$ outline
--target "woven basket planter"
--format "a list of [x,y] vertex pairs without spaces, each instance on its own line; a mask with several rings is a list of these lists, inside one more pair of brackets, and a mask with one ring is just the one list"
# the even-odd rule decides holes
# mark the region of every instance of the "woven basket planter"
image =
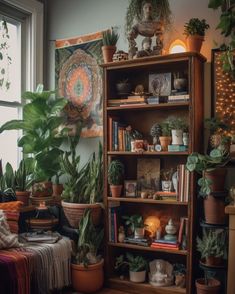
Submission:
[[99,225],[101,217],[101,207],[99,203],[93,204],[89,204],[71,203],[63,201],[61,202],[64,212],[64,213],[71,227],[76,228],[78,228],[79,224],[80,221],[85,211],[85,209],[90,209],[93,211],[91,212],[93,223],[95,226]]

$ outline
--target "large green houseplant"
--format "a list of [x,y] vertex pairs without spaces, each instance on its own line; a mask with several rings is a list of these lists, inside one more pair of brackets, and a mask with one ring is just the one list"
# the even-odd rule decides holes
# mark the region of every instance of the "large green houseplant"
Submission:
[[52,97],[53,91],[43,91],[43,85],[38,85],[36,92],[25,92],[22,97],[27,102],[23,107],[23,120],[10,120],[0,127],[0,133],[7,130],[23,130],[23,135],[18,142],[18,146],[23,148],[23,154],[26,154],[34,159],[34,167],[33,178],[34,182],[49,181],[57,173],[60,168],[60,162],[59,158],[62,152],[60,148],[65,136],[66,128],[59,128],[65,123],[65,117],[61,115],[61,113],[67,103],[66,98],[58,98]]
[[74,137],[68,137],[68,142],[67,146],[69,150],[64,152],[63,156],[61,158],[61,167],[65,177],[66,178],[64,186],[64,190],[61,196],[63,200],[62,204],[64,212],[71,226],[76,228],[78,225],[80,220],[83,215],[86,208],[92,209],[92,217],[95,225],[99,224],[101,213],[101,206],[103,191],[103,156],[101,143],[100,142],[97,156],[94,151],[92,155],[88,160],[81,168],[80,163],[80,156],[77,152],[77,148],[79,143],[82,124],[78,125],[76,133]]
[[226,195],[225,188],[226,168],[224,167],[229,160],[229,155],[224,148],[218,149],[218,148],[212,150],[209,155],[197,153],[195,152],[189,155],[187,159],[186,168],[191,172],[195,171],[201,176],[198,181],[198,184],[200,188],[199,194],[204,200],[204,207],[205,219],[207,223],[223,224],[225,221],[225,215],[224,211],[225,203],[225,197]]
[[93,224],[92,218],[92,214],[91,210],[87,209],[84,214],[80,222],[79,227],[79,237],[77,245],[77,248],[74,260],[72,262],[72,282],[73,288],[77,291],[84,293],[94,293],[102,287],[104,279],[103,266],[104,261],[100,255],[98,255],[98,250],[103,240],[104,234],[104,228],[95,228]]

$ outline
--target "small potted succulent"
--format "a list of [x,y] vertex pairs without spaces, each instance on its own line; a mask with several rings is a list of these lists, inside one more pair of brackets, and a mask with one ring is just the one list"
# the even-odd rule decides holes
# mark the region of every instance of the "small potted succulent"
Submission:
[[184,26],[184,34],[186,35],[187,47],[188,51],[192,51],[200,53],[201,47],[204,40],[205,32],[205,30],[209,29],[209,24],[207,24],[205,19],[200,20],[197,18],[191,18]]
[[134,238],[144,238],[145,230],[145,226],[143,218],[141,215],[132,215],[130,216],[125,216],[121,217],[125,220],[125,224],[130,230],[132,235],[133,234],[134,234]]
[[159,125],[161,125],[162,132],[161,136],[159,136],[160,143],[162,148],[162,151],[168,151],[168,145],[170,145],[172,140],[171,134],[171,130],[170,126],[168,122],[163,122]]
[[102,49],[104,61],[105,63],[112,62],[112,60],[113,56],[116,51],[116,44],[118,40],[119,36],[117,32],[112,28],[111,30],[104,31],[103,34],[103,44]]
[[224,259],[227,258],[227,235],[225,231],[226,230],[218,230],[210,229],[206,230],[204,227],[202,238],[197,237],[197,250],[200,252],[202,261],[203,262],[208,266],[217,266],[222,264]]
[[146,276],[146,272],[148,268],[148,264],[146,260],[141,256],[134,256],[130,253],[126,253],[126,261],[124,255],[121,255],[116,258],[115,269],[117,271],[120,273],[126,272],[125,271],[127,267],[129,269],[129,273],[130,281],[137,283],[141,283],[145,282]]
[[120,197],[123,185],[124,171],[124,167],[123,163],[119,160],[114,160],[109,164],[108,171],[108,184],[109,182],[112,197]]

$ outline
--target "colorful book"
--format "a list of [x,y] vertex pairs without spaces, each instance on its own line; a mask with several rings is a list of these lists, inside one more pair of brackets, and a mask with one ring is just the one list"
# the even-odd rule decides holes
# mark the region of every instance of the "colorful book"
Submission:
[[188,150],[188,147],[184,145],[168,145],[168,151],[171,152],[184,152]]

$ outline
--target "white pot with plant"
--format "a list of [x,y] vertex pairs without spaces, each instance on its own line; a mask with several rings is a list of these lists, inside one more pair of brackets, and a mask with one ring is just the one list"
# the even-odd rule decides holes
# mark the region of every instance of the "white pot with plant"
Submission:
[[104,280],[104,276],[103,267],[104,261],[100,255],[98,255],[98,251],[103,240],[104,234],[104,229],[102,228],[98,230],[93,225],[91,210],[86,210],[80,222],[79,227],[79,237],[77,245],[77,249],[75,253],[75,257],[72,263],[71,267],[72,285],[75,290],[79,292],[86,293],[93,293],[99,290],[103,285]]
[[183,145],[183,132],[187,130],[188,126],[187,122],[186,124],[186,119],[179,117],[171,117],[167,119],[171,130],[172,136],[172,145]]
[[108,171],[108,182],[110,186],[110,189],[112,197],[120,197],[122,191],[124,174],[124,167],[123,163],[119,160],[114,160],[109,164]]
[[120,255],[120,256],[116,258],[115,269],[119,274],[123,274],[127,268],[129,269],[129,273],[130,281],[136,283],[141,283],[145,282],[146,278],[146,270],[147,272],[148,265],[147,261],[141,256],[134,256],[130,253],[126,253],[126,259],[125,261],[124,255]]
[[145,226],[143,218],[141,215],[133,215],[129,216],[125,216],[121,217],[125,220],[125,224],[131,231],[131,233],[135,236],[133,237],[139,239],[144,238],[145,230]]

